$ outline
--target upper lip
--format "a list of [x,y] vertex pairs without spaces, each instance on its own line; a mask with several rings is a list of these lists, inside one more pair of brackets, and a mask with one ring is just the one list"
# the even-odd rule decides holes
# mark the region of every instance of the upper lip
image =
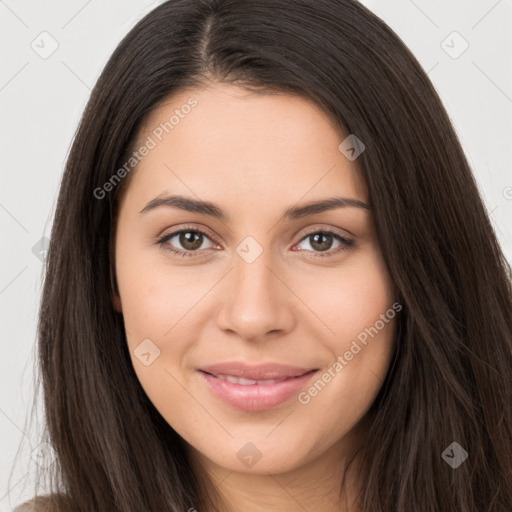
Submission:
[[227,362],[203,367],[198,370],[215,375],[228,375],[241,378],[245,378],[255,380],[278,379],[294,377],[300,376],[313,370],[312,368],[304,368],[275,363],[269,363],[257,365],[251,365],[241,362]]

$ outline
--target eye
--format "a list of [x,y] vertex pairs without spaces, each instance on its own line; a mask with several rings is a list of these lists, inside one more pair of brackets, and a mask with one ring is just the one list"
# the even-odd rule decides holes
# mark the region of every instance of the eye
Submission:
[[[161,245],[165,249],[177,255],[185,257],[192,256],[196,256],[198,251],[213,247],[211,246],[204,247],[204,242],[207,240],[211,240],[208,234],[196,228],[185,228],[165,235],[156,242]],[[181,245],[182,248],[176,247],[176,245]]]
[[[347,250],[355,245],[354,241],[345,237],[338,233],[331,230],[317,230],[309,233],[295,246],[297,246],[306,241],[311,249],[306,248],[306,252],[312,252],[315,254],[308,256],[313,258],[333,256],[334,255]],[[338,245],[332,250],[333,243],[338,243]]]
[[[218,244],[213,243],[209,234],[197,228],[189,227],[185,227],[163,236],[156,242],[167,251],[182,257],[199,256],[201,251],[210,248],[219,248]],[[294,247],[298,247],[306,241],[309,247],[299,249],[311,255],[306,256],[312,258],[333,256],[349,249],[355,245],[354,241],[332,230],[321,230],[317,229],[306,234]],[[212,242],[212,245],[203,245],[208,241]]]

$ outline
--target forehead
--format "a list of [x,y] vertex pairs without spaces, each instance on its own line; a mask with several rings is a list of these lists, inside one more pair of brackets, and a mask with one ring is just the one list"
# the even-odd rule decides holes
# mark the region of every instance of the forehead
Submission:
[[312,101],[298,95],[251,92],[229,84],[216,84],[211,86],[178,91],[167,98],[149,114],[140,130],[136,147],[147,145],[152,147],[138,164],[130,186],[145,195],[158,193],[175,188],[203,197],[213,191],[228,198],[228,190],[234,191],[232,199],[264,197],[277,200],[285,195],[293,202],[312,191],[318,194],[331,192],[333,188],[362,200],[366,200],[366,189],[356,162],[348,160],[337,148],[346,135],[335,122]]

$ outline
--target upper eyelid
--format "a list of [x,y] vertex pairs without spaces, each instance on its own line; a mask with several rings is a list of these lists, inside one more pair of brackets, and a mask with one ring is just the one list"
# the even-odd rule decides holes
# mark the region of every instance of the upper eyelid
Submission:
[[207,228],[191,226],[184,225],[186,226],[171,230],[169,233],[160,235],[158,238],[160,240],[164,238],[171,238],[183,232],[192,231],[201,233],[206,236],[212,241],[216,243],[216,239],[215,235],[211,234]]
[[[345,229],[329,227],[316,227],[314,228],[308,229],[302,236],[301,240],[310,235],[315,233],[322,232],[326,232],[334,234],[346,239],[349,239],[350,237],[354,237],[354,235]],[[345,235],[341,232],[347,232],[348,236]]]

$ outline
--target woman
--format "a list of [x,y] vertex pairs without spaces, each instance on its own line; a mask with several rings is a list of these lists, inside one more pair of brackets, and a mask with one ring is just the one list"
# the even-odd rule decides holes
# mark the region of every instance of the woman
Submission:
[[512,511],[512,293],[505,262],[463,152],[438,95],[415,58],[391,29],[358,2],[327,0],[171,0],[147,15],[120,43],[97,82],[77,132],[61,186],[48,257],[39,328],[39,354],[49,438],[56,456],[52,469],[53,493],[24,506],[36,510],[111,511],[276,511],[321,510],[350,512],[431,511],[506,512]]

